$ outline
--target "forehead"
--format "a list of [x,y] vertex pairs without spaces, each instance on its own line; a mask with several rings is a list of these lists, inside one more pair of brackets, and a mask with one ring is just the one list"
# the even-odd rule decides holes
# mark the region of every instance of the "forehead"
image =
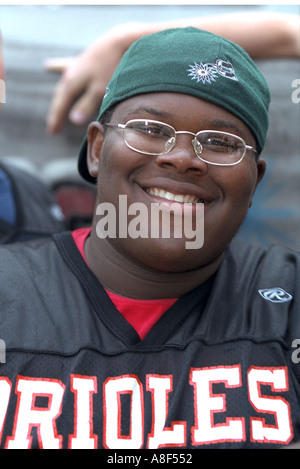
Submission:
[[180,93],[164,92],[137,95],[124,101],[117,105],[113,114],[113,118],[119,122],[124,123],[128,120],[136,118],[149,118],[156,119],[171,124],[178,130],[190,130],[196,132],[203,129],[209,130],[209,128],[222,130],[237,134],[255,144],[254,138],[248,127],[238,117],[221,107],[197,97]]

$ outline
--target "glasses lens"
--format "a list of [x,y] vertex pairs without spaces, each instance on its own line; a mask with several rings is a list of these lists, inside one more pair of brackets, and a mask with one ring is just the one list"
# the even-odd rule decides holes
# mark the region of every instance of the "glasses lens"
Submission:
[[126,124],[124,136],[126,144],[131,148],[139,152],[152,155],[160,155],[169,151],[170,143],[171,142],[175,141],[175,134],[174,129],[166,124],[150,120],[132,120]]
[[215,164],[226,165],[235,164],[241,160],[245,152],[245,145],[242,139],[235,135],[223,132],[207,131],[201,131],[196,135],[197,140],[202,146],[201,158],[205,159],[207,162]]

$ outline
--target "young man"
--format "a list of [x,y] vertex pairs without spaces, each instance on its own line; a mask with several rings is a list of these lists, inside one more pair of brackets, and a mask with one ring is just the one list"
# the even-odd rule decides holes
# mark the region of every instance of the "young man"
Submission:
[[171,448],[262,448],[281,447],[299,439],[299,362],[297,350],[300,333],[298,285],[300,256],[282,248],[253,248],[232,241],[250,206],[253,194],[265,171],[265,164],[259,157],[263,149],[268,125],[269,90],[267,84],[252,60],[239,46],[212,34],[192,28],[163,31],[140,39],[125,54],[108,87],[97,122],[91,124],[80,152],[79,169],[84,178],[97,184],[97,200],[92,229],[56,235],[49,241],[42,240],[1,249],[0,333],[3,349],[0,367],[0,445],[5,448],[105,448],[110,449]]

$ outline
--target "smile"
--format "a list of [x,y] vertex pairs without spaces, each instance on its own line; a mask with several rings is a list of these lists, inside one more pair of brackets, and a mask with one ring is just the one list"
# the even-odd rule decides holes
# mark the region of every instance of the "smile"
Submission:
[[157,197],[171,201],[181,203],[190,203],[194,204],[201,203],[205,203],[205,201],[198,198],[193,195],[187,194],[185,195],[181,194],[177,194],[167,191],[163,189],[154,187],[155,188],[147,188],[146,191],[149,195]]

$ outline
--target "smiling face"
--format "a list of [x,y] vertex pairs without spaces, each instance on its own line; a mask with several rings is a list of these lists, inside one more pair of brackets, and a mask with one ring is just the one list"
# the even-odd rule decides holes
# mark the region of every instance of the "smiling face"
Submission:
[[[243,221],[251,202],[256,187],[263,175],[265,167],[264,162],[255,160],[255,154],[248,150],[243,160],[235,166],[216,166],[207,164],[196,157],[192,143],[193,135],[187,134],[178,134],[176,146],[167,154],[156,156],[151,156],[139,153],[127,147],[124,142],[122,130],[115,128],[106,128],[105,135],[100,124],[94,123],[89,127],[88,142],[88,165],[91,176],[98,177],[98,197],[97,204],[110,201],[118,211],[120,194],[126,196],[128,206],[134,203],[142,203],[151,213],[151,203],[194,203],[190,216],[195,217],[196,203],[204,203],[204,245],[199,249],[186,249],[186,238],[157,239],[150,237],[133,239],[129,236],[128,238],[105,240],[114,246],[117,253],[131,261],[153,269],[172,272],[183,272],[192,270],[208,264],[220,257]],[[196,133],[201,130],[218,130],[235,134],[243,138],[247,145],[256,146],[253,135],[243,122],[224,109],[201,99],[187,95],[172,93],[152,93],[133,97],[117,105],[111,118],[111,122],[124,124],[131,119],[150,119],[162,121],[172,126],[178,131],[186,131]]]

